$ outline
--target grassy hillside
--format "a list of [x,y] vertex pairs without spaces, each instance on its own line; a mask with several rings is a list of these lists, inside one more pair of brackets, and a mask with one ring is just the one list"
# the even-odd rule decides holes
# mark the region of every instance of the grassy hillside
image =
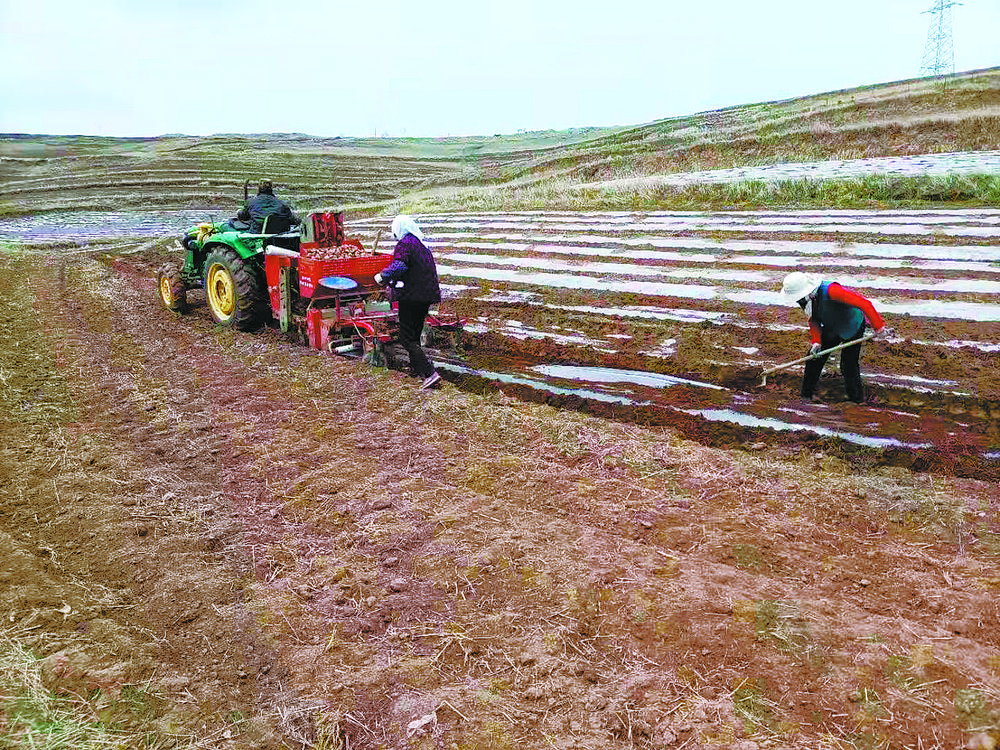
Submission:
[[911,154],[996,149],[1000,143],[1000,68],[958,74],[942,79],[918,79],[849,89],[782,101],[744,105],[655,122],[549,153],[547,159],[537,161],[531,169],[545,174],[561,171],[567,175],[595,179],[800,161],[859,158]]
[[[209,207],[234,208],[241,202],[243,181],[269,175],[299,210],[341,205],[358,211],[408,207],[487,207],[492,202],[522,206],[605,205],[606,199],[566,190],[587,182],[695,170],[792,162],[1000,148],[1000,67],[933,79],[913,79],[772,102],[742,105],[625,128],[585,128],[465,138],[323,138],[299,134],[217,135],[205,138],[170,134],[154,138],[114,138],[7,134],[0,137],[3,194],[0,215],[53,210]],[[707,191],[675,191],[644,198],[645,203],[741,203],[740,197],[718,187]],[[878,185],[860,185],[848,198],[859,199]],[[797,200],[795,195],[777,196],[780,201]],[[814,194],[798,200],[820,200]]]

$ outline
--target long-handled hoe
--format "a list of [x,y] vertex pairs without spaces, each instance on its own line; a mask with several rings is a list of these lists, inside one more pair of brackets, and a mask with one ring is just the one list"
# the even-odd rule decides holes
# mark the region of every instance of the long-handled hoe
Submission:
[[864,337],[840,344],[796,360],[779,365],[764,371],[761,375],[761,386],[766,386],[767,382],[767,376],[771,374],[805,362],[811,359],[832,353],[851,346],[856,345],[874,338],[874,334],[869,334]]

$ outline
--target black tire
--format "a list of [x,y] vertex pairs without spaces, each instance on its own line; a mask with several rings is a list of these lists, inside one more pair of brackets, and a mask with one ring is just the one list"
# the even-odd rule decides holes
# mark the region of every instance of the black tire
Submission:
[[364,352],[361,360],[366,364],[376,368],[388,367],[388,359],[386,355],[386,348],[384,344],[376,339],[371,339],[366,337],[364,340]]
[[159,269],[156,276],[158,295],[161,302],[168,310],[178,313],[185,313],[187,308],[186,286],[182,278],[180,270],[177,266],[167,264]]
[[218,323],[242,330],[252,330],[259,326],[269,310],[266,287],[261,270],[248,260],[244,260],[233,248],[217,245],[210,248],[205,260],[203,276],[208,306],[214,320]]
[[426,323],[423,327],[419,338],[419,342],[422,348],[430,348],[434,346],[437,336],[434,328]]

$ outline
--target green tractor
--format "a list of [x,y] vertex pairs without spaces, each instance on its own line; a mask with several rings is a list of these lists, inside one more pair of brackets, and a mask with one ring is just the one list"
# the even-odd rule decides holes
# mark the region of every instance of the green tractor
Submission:
[[[183,264],[167,264],[157,272],[157,286],[161,301],[170,310],[182,313],[187,309],[187,290],[204,287],[209,311],[216,322],[243,330],[254,330],[269,318],[271,313],[264,267],[264,250],[266,246],[276,246],[295,251],[299,248],[300,232],[285,219],[273,216],[265,220],[261,233],[252,233],[243,228],[238,220],[199,224],[189,229],[179,240],[185,252]],[[244,195],[247,199],[248,181],[244,186]]]

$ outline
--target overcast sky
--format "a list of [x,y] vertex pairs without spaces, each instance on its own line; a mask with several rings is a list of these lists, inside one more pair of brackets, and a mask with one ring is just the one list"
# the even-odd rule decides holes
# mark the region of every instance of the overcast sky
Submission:
[[[381,134],[415,136],[471,135],[590,126],[629,125],[714,109],[918,76],[934,0],[757,0],[351,0],[0,0],[0,132],[134,136],[219,133],[298,132],[321,136]],[[956,72],[1000,65],[1000,0],[967,0],[951,9]]]

